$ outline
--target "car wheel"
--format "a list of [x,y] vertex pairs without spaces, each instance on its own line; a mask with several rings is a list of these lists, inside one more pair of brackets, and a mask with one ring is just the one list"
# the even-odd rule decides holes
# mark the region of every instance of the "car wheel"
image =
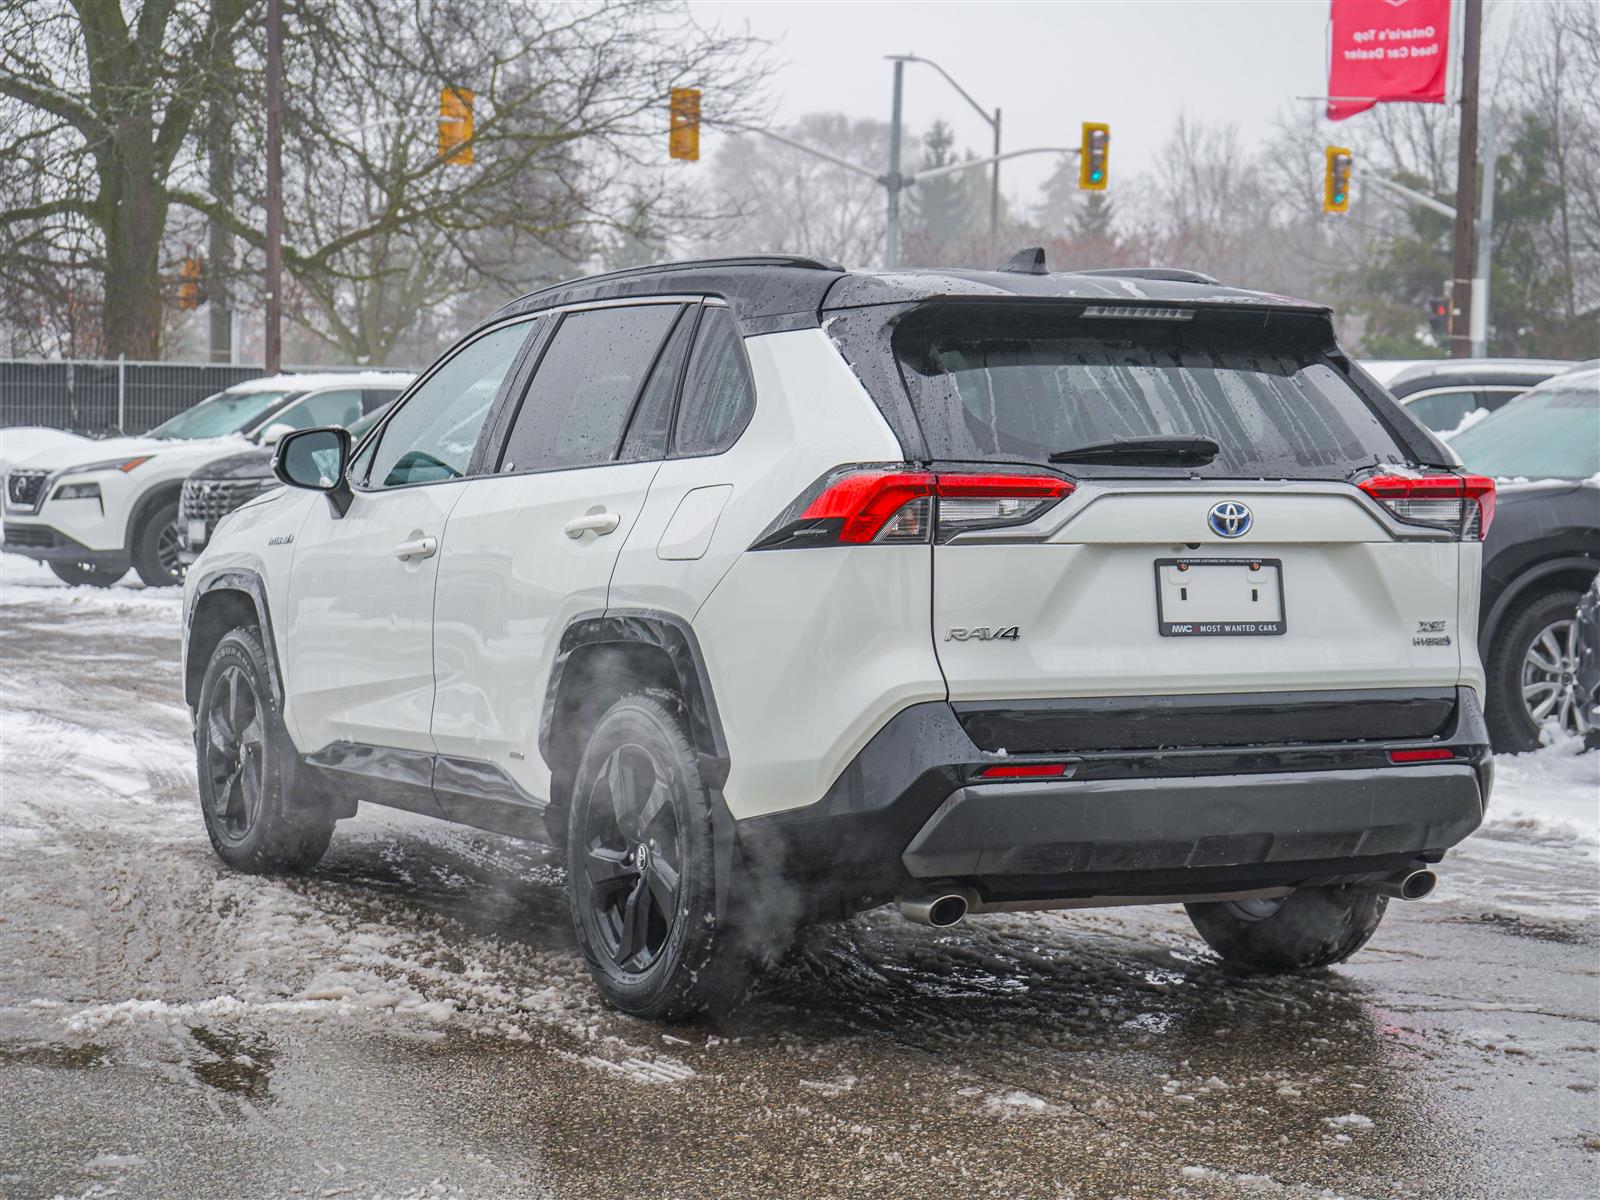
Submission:
[[717,918],[711,801],[676,705],[667,695],[631,694],[612,705],[596,723],[578,766],[568,822],[568,892],[578,942],[594,981],[610,1005],[637,1017],[673,1020],[724,1012],[741,997],[753,970],[755,954],[733,926]]
[[83,563],[56,561],[50,561],[48,565],[51,571],[63,582],[72,586],[86,585],[105,588],[114,585],[126,572],[126,568],[116,568]]
[[196,714],[197,773],[202,812],[209,838],[218,856],[235,869],[253,873],[308,871],[320,860],[330,842],[334,821],[326,817],[289,815],[285,803],[294,772],[293,751],[269,685],[265,651],[259,637],[253,629],[236,628],[219,640],[201,685]]
[[134,569],[145,584],[151,587],[175,586],[183,582],[185,567],[179,554],[179,509],[177,499],[158,504],[144,519],[133,537],[132,558]]
[[1304,888],[1280,899],[1193,903],[1185,906],[1198,933],[1231,969],[1246,972],[1279,973],[1322,967],[1344,961],[1364,945],[1375,931],[1387,907],[1387,898],[1371,890],[1348,886]]
[[1542,726],[1553,721],[1562,732],[1581,738],[1589,727],[1576,676],[1578,629],[1575,613],[1581,596],[1577,591],[1563,590],[1541,595],[1524,606],[1501,631],[1491,650],[1486,668],[1488,692],[1486,718],[1495,750],[1505,754],[1539,749]]

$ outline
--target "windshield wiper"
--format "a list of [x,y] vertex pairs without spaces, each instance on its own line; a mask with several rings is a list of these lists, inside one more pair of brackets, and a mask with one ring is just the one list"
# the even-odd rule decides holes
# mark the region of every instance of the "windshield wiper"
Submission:
[[1133,466],[1180,466],[1203,465],[1212,462],[1220,452],[1220,446],[1212,439],[1195,436],[1146,436],[1115,439],[1051,453],[1047,460],[1053,463],[1102,463]]

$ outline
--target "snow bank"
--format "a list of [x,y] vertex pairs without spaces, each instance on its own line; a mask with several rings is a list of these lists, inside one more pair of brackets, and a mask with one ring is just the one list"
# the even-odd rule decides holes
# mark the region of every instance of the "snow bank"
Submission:
[[89,611],[108,614],[176,612],[181,603],[181,587],[147,589],[131,570],[119,583],[107,589],[87,585],[70,587],[58,579],[44,564],[12,554],[0,554],[0,605],[46,602],[67,611]]
[[1582,753],[1582,741],[1568,736],[1532,753],[1496,756],[1496,780],[1489,807],[1489,827],[1547,830],[1572,834],[1588,843],[1600,843],[1600,752]]

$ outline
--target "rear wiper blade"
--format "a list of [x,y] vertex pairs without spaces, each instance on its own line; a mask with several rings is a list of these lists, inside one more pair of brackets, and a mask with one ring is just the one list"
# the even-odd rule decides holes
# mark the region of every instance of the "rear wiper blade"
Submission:
[[1203,465],[1214,460],[1220,452],[1220,446],[1212,439],[1195,436],[1146,436],[1115,439],[1051,453],[1047,459],[1053,463],[1107,463],[1119,465]]

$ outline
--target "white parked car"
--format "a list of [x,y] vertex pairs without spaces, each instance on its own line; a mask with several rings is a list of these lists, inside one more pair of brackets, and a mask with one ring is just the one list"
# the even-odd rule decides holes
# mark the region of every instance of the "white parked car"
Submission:
[[0,550],[44,561],[66,583],[111,586],[132,567],[148,586],[179,584],[185,568],[179,553],[179,498],[185,478],[201,465],[254,444],[266,444],[290,430],[347,423],[391,400],[414,378],[408,373],[378,372],[285,374],[243,382],[211,396],[141,436],[54,444],[18,459],[7,467],[3,481],[4,539]]
[[9,464],[43,452],[72,447],[87,445],[90,439],[71,432],[47,427],[31,426],[0,427],[0,476],[3,476]]
[[200,810],[216,853],[243,871],[308,869],[363,800],[561,845],[577,938],[597,986],[621,1010],[666,1019],[721,1008],[741,993],[757,961],[796,927],[896,901],[913,920],[947,926],[970,912],[1184,901],[1201,935],[1235,968],[1274,971],[1341,962],[1371,937],[1390,897],[1427,894],[1434,864],[1481,823],[1492,780],[1475,638],[1480,543],[1494,494],[1338,350],[1328,309],[1168,270],[1048,275],[1028,251],[999,271],[856,272],[806,259],[744,259],[637,270],[562,285],[515,301],[438,361],[357,446],[342,429],[295,432],[277,444],[278,489],[225,516],[185,581],[185,691],[196,718]]

